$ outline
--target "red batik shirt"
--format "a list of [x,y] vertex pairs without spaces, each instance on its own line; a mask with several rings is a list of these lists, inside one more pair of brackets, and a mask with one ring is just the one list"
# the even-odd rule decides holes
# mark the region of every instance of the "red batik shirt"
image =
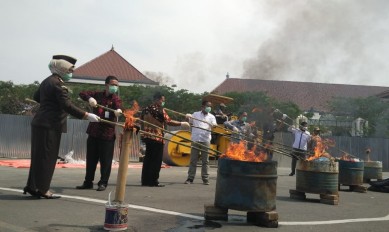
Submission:
[[150,123],[154,125],[143,123],[143,130],[149,133],[151,134],[149,134],[144,133],[142,136],[143,139],[152,139],[159,142],[164,143],[164,139],[156,137],[152,135],[150,135],[153,134],[160,137],[164,137],[164,133],[163,131],[165,123],[169,122],[172,120],[171,119],[166,112],[162,107],[156,104],[152,104],[142,110],[141,119]]
[[[116,110],[121,108],[121,101],[119,97],[115,94],[109,94],[107,97],[105,90],[103,91],[84,91],[79,94],[80,98],[84,100],[84,101],[88,101],[91,96],[97,101],[97,104]],[[86,131],[89,136],[106,140],[115,140],[116,136],[115,135],[115,126],[107,123],[99,122],[90,122]],[[93,113],[100,117],[101,119],[108,120],[114,122],[118,121],[113,111],[108,111],[99,107],[93,108]]]

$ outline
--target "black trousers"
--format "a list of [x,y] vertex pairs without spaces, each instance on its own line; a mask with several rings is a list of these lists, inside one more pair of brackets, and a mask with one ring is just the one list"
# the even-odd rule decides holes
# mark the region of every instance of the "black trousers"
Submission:
[[295,174],[295,172],[297,161],[298,158],[294,158],[296,157],[300,157],[301,159],[305,159],[306,157],[306,151],[304,150],[299,149],[295,148],[293,148],[292,155],[291,172],[291,173]]
[[143,159],[142,175],[141,179],[142,185],[155,185],[159,184],[159,175],[161,168],[163,153],[163,148],[164,144],[160,142],[150,139],[145,139],[144,141],[146,146],[146,150],[144,160]]
[[100,172],[101,176],[98,185],[103,184],[107,186],[111,171],[115,140],[110,140],[110,141],[88,136],[87,143],[86,167],[85,183],[92,183],[95,177],[95,173],[97,166],[98,162],[100,162]]
[[53,176],[58,155],[59,151],[60,143],[62,132],[60,131],[42,127],[31,126],[31,162],[27,184],[28,187],[33,190],[37,190],[44,194],[49,190],[51,182]]

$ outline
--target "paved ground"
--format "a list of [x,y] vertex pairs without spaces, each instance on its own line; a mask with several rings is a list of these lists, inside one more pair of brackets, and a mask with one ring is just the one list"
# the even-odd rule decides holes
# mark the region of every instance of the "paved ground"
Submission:
[[[345,191],[341,191],[339,205],[326,205],[318,202],[319,196],[315,194],[307,194],[308,200],[304,201],[289,199],[289,189],[295,189],[295,177],[288,177],[289,168],[278,168],[277,193],[276,210],[279,215],[279,228],[268,228],[251,225],[246,223],[246,212],[229,210],[229,222],[219,221],[205,222],[203,218],[204,210],[204,204],[212,204],[215,196],[216,166],[212,166],[211,171],[211,184],[206,186],[197,178],[192,186],[183,184],[186,178],[187,167],[175,167],[162,169],[160,181],[167,186],[163,188],[141,187],[139,183],[141,168],[129,168],[126,189],[126,201],[130,204],[127,231],[242,231],[317,231],[321,232],[334,231],[388,231],[389,223],[389,211],[388,194],[375,192],[360,193]],[[84,169],[56,169],[52,183],[51,189],[63,197],[57,200],[35,199],[22,194],[22,189],[25,185],[29,169],[21,168],[0,167],[0,231],[44,231],[73,231],[77,232],[86,231],[104,231],[105,209],[104,205],[107,201],[109,192],[115,190],[117,169],[113,169],[111,182],[106,191],[100,192],[93,190],[76,190],[75,186],[81,184],[84,176]],[[388,179],[389,173],[385,172],[383,177]]]

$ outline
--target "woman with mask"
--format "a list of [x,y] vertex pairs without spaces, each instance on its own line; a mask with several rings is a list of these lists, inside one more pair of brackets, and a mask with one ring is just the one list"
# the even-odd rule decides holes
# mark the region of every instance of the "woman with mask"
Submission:
[[[86,166],[86,172],[85,179],[82,185],[75,187],[78,189],[93,189],[93,183],[98,162],[100,162],[100,171],[101,177],[97,184],[98,186],[97,191],[104,191],[108,185],[108,181],[110,176],[115,142],[116,136],[115,131],[115,127],[113,124],[103,123],[96,123],[92,122],[88,124],[87,132],[88,136],[87,143]],[[93,110],[94,113],[105,120],[116,122],[118,117],[122,114],[121,105],[121,101],[117,93],[119,84],[118,79],[114,76],[108,76],[105,81],[105,89],[102,91],[84,91],[79,94],[80,98],[85,101],[88,101]],[[112,112],[96,106],[97,104],[116,110]]]
[[66,133],[67,125],[67,118],[68,114],[80,119],[85,118],[92,122],[99,122],[99,116],[86,112],[73,105],[68,95],[68,90],[63,82],[71,79],[76,59],[65,55],[54,55],[49,64],[49,68],[52,74],[43,81],[34,95],[33,99],[41,104],[31,123],[31,164],[26,187],[24,189],[24,194],[28,193],[38,198],[51,199],[60,198],[56,196],[49,190],[55,167],[59,151],[60,142],[62,133]]
[[289,127],[288,130],[294,134],[294,141],[292,147],[293,149],[292,154],[291,173],[288,175],[291,176],[295,175],[295,171],[298,158],[303,159],[307,158],[306,157],[307,151],[307,145],[311,138],[311,136],[308,130],[308,126],[307,122],[303,121],[302,123],[301,121],[299,128],[295,128],[294,126]]
[[[202,163],[201,175],[204,185],[209,185],[209,152],[204,152],[199,150],[199,149],[203,150],[207,148],[204,147],[210,148],[211,134],[211,130],[213,126],[217,126],[216,117],[210,113],[212,105],[210,101],[202,101],[201,111],[194,112],[192,115],[188,114],[186,115],[189,120],[190,124],[193,124],[192,132],[191,137],[192,142],[192,146],[190,158],[190,162],[188,172],[188,177],[184,184],[192,184],[196,174],[197,162],[201,151]],[[203,146],[198,145],[202,144]]]

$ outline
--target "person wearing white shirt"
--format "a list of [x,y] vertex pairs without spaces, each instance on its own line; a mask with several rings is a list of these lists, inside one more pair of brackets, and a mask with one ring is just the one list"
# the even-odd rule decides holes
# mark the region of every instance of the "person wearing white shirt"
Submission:
[[209,185],[209,172],[208,174],[209,166],[209,151],[205,152],[203,151],[210,147],[211,133],[212,127],[217,125],[215,116],[210,113],[212,105],[210,101],[202,101],[201,111],[195,112],[192,115],[188,114],[187,117],[192,125],[192,131],[191,135],[192,145],[190,160],[190,163],[188,171],[188,177],[184,184],[192,184],[196,174],[196,168],[198,159],[201,153],[202,162],[201,175],[204,185]]
[[296,166],[297,162],[297,157],[299,157],[305,159],[307,150],[307,145],[311,138],[311,136],[307,129],[308,124],[306,123],[308,122],[303,121],[302,123],[301,121],[299,128],[291,127],[288,128],[288,131],[292,132],[294,135],[294,141],[292,147],[293,148],[292,155],[291,174],[290,172],[289,176],[293,176],[295,173]]

